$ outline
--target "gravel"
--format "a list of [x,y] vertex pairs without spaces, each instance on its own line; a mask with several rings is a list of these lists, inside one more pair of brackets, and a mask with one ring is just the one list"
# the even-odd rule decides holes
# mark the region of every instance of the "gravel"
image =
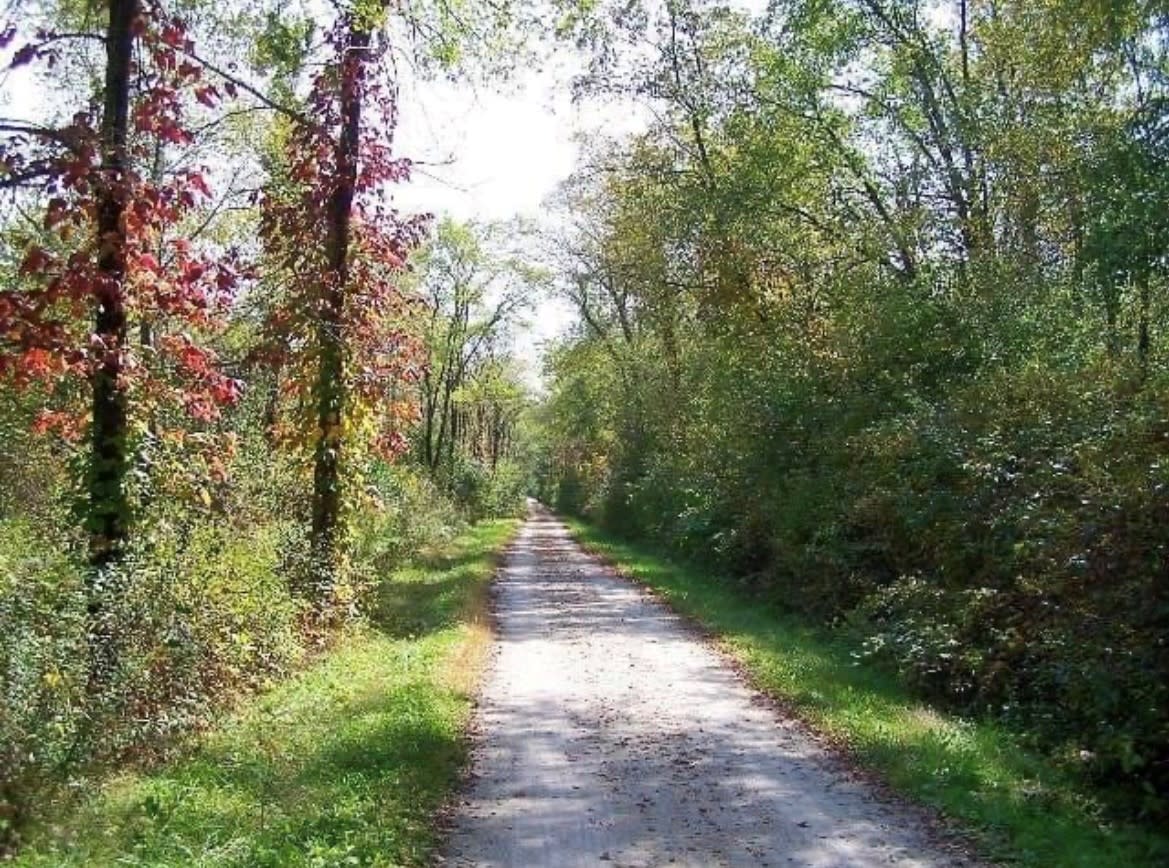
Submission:
[[817,866],[973,866],[956,848],[940,843],[923,812],[889,799],[746,686],[725,660],[664,606],[584,553],[552,515],[536,507],[508,556],[495,586],[498,639],[477,712],[471,777],[451,821],[450,835],[440,863],[463,866]]

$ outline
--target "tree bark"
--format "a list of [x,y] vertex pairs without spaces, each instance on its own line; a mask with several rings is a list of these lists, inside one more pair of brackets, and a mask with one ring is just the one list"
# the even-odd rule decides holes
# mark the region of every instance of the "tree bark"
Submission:
[[132,58],[132,24],[137,12],[137,0],[111,0],[106,44],[107,58],[102,129],[102,185],[97,204],[98,270],[94,332],[103,353],[91,377],[92,392],[91,461],[89,485],[89,524],[91,561],[98,568],[120,558],[127,535],[128,502],[124,484],[128,467],[126,393],[119,381],[122,373],[122,352],[128,329],[124,293],[125,267],[125,233],[122,218],[126,203],[127,142],[130,73]]
[[1150,309],[1151,305],[1150,290],[1150,278],[1148,273],[1142,273],[1139,279],[1138,290],[1139,316],[1137,349],[1140,374],[1142,380],[1147,378],[1151,345],[1150,322]]
[[317,441],[315,446],[311,544],[316,600],[319,605],[327,603],[337,582],[342,549],[343,480],[341,472],[344,442],[343,429],[346,409],[344,319],[349,266],[352,206],[357,182],[362,104],[361,74],[368,59],[371,33],[354,22],[351,26],[346,52],[342,60],[340,107],[341,126],[336,146],[334,187],[328,203],[327,271],[323,285],[317,324],[319,359],[316,388]]
[[111,0],[106,38],[107,55],[101,135],[101,184],[96,203],[96,228],[98,243],[98,272],[95,290],[94,338],[100,354],[91,376],[91,451],[88,478],[87,526],[91,567],[86,582],[88,632],[90,648],[89,683],[92,692],[107,680],[115,661],[105,612],[110,591],[110,568],[123,558],[128,535],[129,503],[126,488],[130,459],[127,438],[127,397],[122,380],[122,354],[127,335],[125,295],[125,230],[122,217],[127,203],[127,145],[133,41],[132,26],[138,12],[138,0]]

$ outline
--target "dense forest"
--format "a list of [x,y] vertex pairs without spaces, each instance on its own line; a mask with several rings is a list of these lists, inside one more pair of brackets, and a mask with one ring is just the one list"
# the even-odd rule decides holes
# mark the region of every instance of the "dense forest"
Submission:
[[740,578],[744,591],[859,635],[865,658],[894,667],[929,697],[1014,724],[1090,777],[1126,791],[1132,812],[1164,815],[1169,795],[1169,464],[1169,369],[1165,350],[1169,256],[1169,7],[1157,2],[1071,0],[935,3],[881,0],[827,3],[776,3],[761,17],[683,2],[614,28],[583,86],[603,93],[646,95],[658,109],[645,134],[598,146],[559,198],[565,227],[552,249],[584,325],[548,357],[549,394],[543,407],[544,497],[557,506],[725,569]]
[[[389,568],[480,518],[522,514],[525,494],[725,575],[741,593],[850,638],[859,664],[890,668],[931,703],[999,722],[1101,790],[1115,815],[1159,823],[1169,812],[1169,4],[1158,0],[780,0],[761,8],[688,0],[605,4],[431,3],[211,4],[196,0],[13,0],[0,36],[6,98],[0,128],[0,854],[16,846],[29,818],[106,768],[158,758],[237,696],[265,689],[328,651]],[[397,210],[394,197],[415,166],[395,149],[401,63],[420,75],[503,78],[539,44],[584,59],[573,88],[578,99],[647,110],[639,133],[593,136],[538,227],[466,222]],[[579,321],[546,350],[543,387],[531,387],[511,338],[551,292],[572,302]]]

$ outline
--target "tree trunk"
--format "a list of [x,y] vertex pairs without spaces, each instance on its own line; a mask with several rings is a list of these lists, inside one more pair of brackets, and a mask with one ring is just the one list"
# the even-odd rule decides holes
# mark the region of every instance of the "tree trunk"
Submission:
[[443,383],[443,395],[439,417],[439,426],[434,445],[434,450],[432,458],[431,471],[436,472],[441,464],[448,435],[448,427],[451,423],[453,386],[448,381]]
[[352,207],[357,179],[362,101],[361,74],[368,57],[371,33],[353,23],[342,64],[340,108],[341,125],[336,148],[336,177],[328,205],[327,266],[317,324],[319,359],[316,388],[318,432],[315,450],[311,542],[315,589],[318,604],[328,603],[337,581],[342,547],[342,477],[343,429],[346,409],[344,319],[348,275]]
[[109,591],[109,569],[123,557],[128,534],[129,505],[126,488],[129,459],[127,436],[127,396],[122,382],[122,354],[128,332],[125,300],[125,231],[122,218],[126,203],[127,143],[132,55],[132,26],[138,12],[138,0],[111,0],[106,38],[107,59],[101,132],[102,164],[101,187],[97,198],[98,279],[94,294],[96,303],[94,335],[101,354],[91,375],[91,452],[88,481],[87,526],[91,567],[86,583],[90,655],[90,688],[105,681],[114,662],[104,611]]
[[1104,300],[1106,321],[1106,344],[1109,356],[1116,359],[1120,353],[1120,341],[1118,332],[1119,298],[1119,291],[1115,286],[1106,287]]
[[[122,353],[127,332],[124,290],[125,268],[125,231],[121,221],[126,202],[127,140],[129,105],[129,85],[132,57],[132,23],[137,14],[137,0],[111,0],[107,38],[107,58],[102,134],[102,186],[97,205],[97,233],[99,240],[99,281],[96,287],[95,334],[103,353],[92,375],[92,450],[89,485],[89,523],[91,560],[95,567],[104,566],[120,558],[127,535],[128,504],[125,483],[128,466],[126,393],[119,381],[122,370]],[[91,599],[91,606],[100,604],[99,600]]]
[[423,460],[428,470],[434,470],[434,421],[437,397],[427,390],[424,397]]
[[1137,350],[1140,373],[1142,379],[1147,377],[1151,345],[1150,324],[1150,279],[1148,273],[1140,275],[1138,289],[1139,317]]
[[452,406],[449,411],[450,417],[450,425],[449,434],[447,438],[447,467],[453,469],[454,465],[454,458],[456,446],[460,441],[462,434],[462,422],[459,409]]

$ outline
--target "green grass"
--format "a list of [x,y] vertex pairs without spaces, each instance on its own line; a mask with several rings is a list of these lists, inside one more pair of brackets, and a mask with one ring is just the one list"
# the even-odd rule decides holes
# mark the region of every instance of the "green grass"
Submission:
[[1051,763],[1023,749],[1010,734],[989,723],[964,720],[934,710],[916,700],[889,674],[856,662],[850,645],[735,592],[732,584],[690,566],[678,564],[644,546],[625,542],[579,521],[568,522],[579,541],[716,635],[725,651],[739,661],[756,687],[781,701],[816,730],[847,749],[858,763],[874,771],[902,794],[932,806],[972,831],[989,857],[1013,864],[1051,868],[1128,868],[1169,864],[1169,836],[1147,829],[1105,824],[1083,784]]
[[481,523],[448,548],[394,574],[382,587],[368,625],[351,631],[313,667],[245,705],[206,736],[186,758],[147,773],[127,773],[109,782],[66,816],[36,831],[16,865],[101,866],[316,866],[425,864],[435,843],[434,818],[456,783],[465,754],[464,734],[473,688],[490,636],[482,617],[496,556],[515,529],[517,521]]

